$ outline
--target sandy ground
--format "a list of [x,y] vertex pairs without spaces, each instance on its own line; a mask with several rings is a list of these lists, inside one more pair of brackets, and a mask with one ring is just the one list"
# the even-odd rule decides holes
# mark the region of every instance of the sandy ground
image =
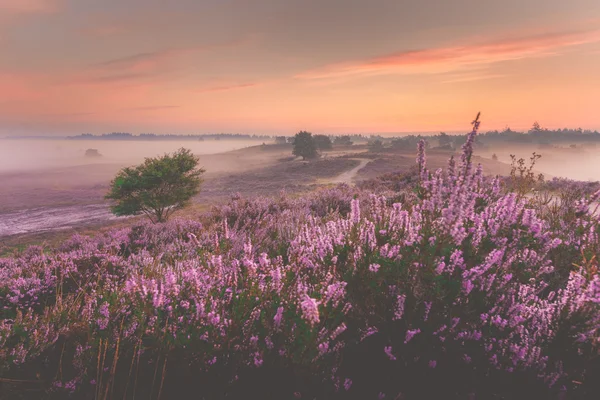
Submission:
[[93,204],[89,205],[56,207],[47,207],[30,209],[26,209],[0,214],[0,236],[7,235],[14,235],[38,232],[44,232],[72,228],[81,224],[91,224],[120,219],[111,214],[107,206],[103,204]]
[[361,158],[350,158],[349,160],[359,161],[358,165],[350,170],[346,171],[339,175],[331,179],[327,179],[323,180],[324,183],[333,184],[340,184],[344,183],[349,184],[353,184],[356,177],[360,170],[361,170],[369,163],[373,161],[371,159]]

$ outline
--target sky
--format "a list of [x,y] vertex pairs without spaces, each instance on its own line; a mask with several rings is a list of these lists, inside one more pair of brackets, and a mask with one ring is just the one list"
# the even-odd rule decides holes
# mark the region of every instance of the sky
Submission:
[[292,134],[302,129],[318,133],[366,133],[466,131],[477,112],[482,112],[482,129],[528,129],[535,120],[548,129],[567,127],[600,130],[598,92],[600,88],[600,0],[417,0],[0,0],[0,135],[58,135],[113,132],[194,133],[234,132],[241,133]]

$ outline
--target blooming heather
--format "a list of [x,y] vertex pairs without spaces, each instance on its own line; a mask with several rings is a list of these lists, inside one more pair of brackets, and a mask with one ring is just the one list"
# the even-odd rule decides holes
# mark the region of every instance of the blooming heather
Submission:
[[[238,196],[206,213],[201,222],[176,220],[160,225],[142,224],[89,237],[75,236],[55,249],[31,248],[14,257],[0,258],[0,371],[5,375],[28,380],[27,370],[54,358],[74,367],[48,372],[49,390],[69,392],[104,391],[118,371],[150,364],[150,376],[171,371],[175,357],[184,357],[180,364],[199,376],[214,371],[233,387],[250,370],[283,365],[348,394],[367,384],[353,373],[362,363],[349,364],[352,355],[369,345],[383,361],[379,368],[404,368],[425,374],[462,371],[465,385],[477,379],[491,379],[492,371],[538,378],[546,387],[574,390],[590,381],[600,342],[600,281],[597,263],[600,224],[587,193],[555,209],[546,209],[505,190],[500,179],[485,176],[481,167],[472,165],[473,145],[479,124],[477,118],[464,146],[459,169],[451,159],[447,170],[428,171],[425,161],[425,144],[420,142],[417,159],[421,180],[407,193],[365,190],[341,185],[294,199],[283,194],[272,198],[245,199]],[[381,373],[382,385],[373,389],[373,398],[394,398],[402,389],[392,373]],[[114,390],[133,390],[134,380],[123,375]]]

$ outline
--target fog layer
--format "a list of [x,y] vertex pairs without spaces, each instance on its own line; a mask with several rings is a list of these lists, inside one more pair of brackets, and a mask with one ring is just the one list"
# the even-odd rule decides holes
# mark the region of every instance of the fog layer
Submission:
[[[146,141],[86,140],[0,140],[0,173],[4,172],[29,171],[45,168],[75,166],[89,164],[107,163],[122,164],[133,164],[141,162],[145,157],[152,157],[176,150],[181,147],[189,148],[196,154],[214,154],[260,144],[256,141],[232,141],[228,140],[214,141]],[[86,156],[87,149],[95,149],[100,156]]]

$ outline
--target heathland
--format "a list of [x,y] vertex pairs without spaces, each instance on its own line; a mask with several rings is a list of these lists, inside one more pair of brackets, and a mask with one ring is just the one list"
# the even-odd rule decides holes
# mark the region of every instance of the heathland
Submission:
[[[306,162],[291,158],[289,144],[259,146],[201,158],[214,172],[208,173],[196,207],[164,224],[151,224],[138,218],[102,222],[104,228],[88,227],[94,234],[63,237],[53,231],[42,237],[24,236],[8,245],[0,264],[0,377],[2,398],[173,398],[464,399],[599,398],[600,282],[596,257],[599,250],[596,184],[538,177],[540,164],[500,161],[510,149],[475,152],[478,121],[460,148],[427,148],[425,140],[417,140],[415,150],[365,145],[334,148],[326,157]],[[72,190],[69,199],[56,196],[52,207],[91,205],[105,192],[105,177],[114,175],[116,165],[91,166],[99,180],[72,178],[62,190]],[[49,207],[25,189],[8,214],[29,200],[29,207]],[[38,241],[24,250],[13,245]],[[553,148],[555,155],[577,150]]]

